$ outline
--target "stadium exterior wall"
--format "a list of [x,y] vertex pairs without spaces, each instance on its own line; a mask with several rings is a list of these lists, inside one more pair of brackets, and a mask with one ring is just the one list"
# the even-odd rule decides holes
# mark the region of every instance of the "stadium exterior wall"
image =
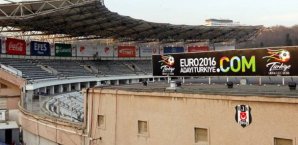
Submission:
[[[111,89],[103,89],[99,88],[91,89],[84,94],[87,101],[86,107],[88,111],[87,122],[87,130],[90,130],[90,138],[93,144],[108,145],[114,144],[117,145],[131,145],[135,144],[142,145],[164,145],[168,144],[175,145],[202,145],[195,142],[195,128],[201,128],[207,130],[207,137],[206,142],[202,142],[205,145],[245,145],[258,144],[275,145],[275,139],[289,139],[293,145],[297,145],[298,131],[297,98],[275,97],[251,96],[206,95],[202,94],[194,94],[147,92],[134,92]],[[251,109],[252,121],[250,125],[244,128],[236,122],[235,117],[236,112],[235,107],[238,105],[248,105]],[[147,122],[147,132],[144,134],[138,132],[139,129],[138,122],[143,121]]]
[[25,80],[2,69],[0,69],[0,108],[3,109],[7,109],[9,112],[8,120],[14,121],[18,122],[18,117],[19,113],[18,106],[18,102],[20,101],[21,95],[21,88],[26,84]]
[[81,145],[86,144],[85,141],[87,140],[83,134],[83,132],[82,125],[75,124],[67,122],[57,119],[45,116],[39,116],[26,111],[25,109],[20,106],[20,108],[21,112],[19,117],[23,132],[24,143],[30,145],[37,145],[41,144],[54,145],[58,144],[69,145]]

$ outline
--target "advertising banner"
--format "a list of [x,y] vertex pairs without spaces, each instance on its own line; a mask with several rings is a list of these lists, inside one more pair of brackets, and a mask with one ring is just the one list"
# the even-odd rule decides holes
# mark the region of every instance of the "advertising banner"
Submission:
[[141,57],[145,57],[152,56],[153,52],[153,48],[149,46],[141,46],[140,49],[140,55]]
[[43,42],[31,41],[30,44],[30,50],[31,50],[30,52],[32,56],[50,56],[51,54],[50,48],[50,44],[47,42]]
[[97,47],[95,44],[76,44],[76,52],[77,56],[89,56],[87,57],[93,56],[98,52]]
[[11,38],[7,38],[6,41],[6,52],[7,54],[16,55],[26,55],[26,44],[25,40],[15,39]]
[[191,53],[179,54],[153,55],[152,59],[153,63],[153,76],[164,76],[168,75],[173,76],[273,76],[277,75],[286,76],[298,76],[298,57],[294,57],[298,52],[298,48],[292,47],[287,47],[289,48],[259,49],[236,50],[213,52]]
[[163,52],[164,54],[177,53],[183,53],[184,51],[184,47],[164,47]]
[[66,57],[71,57],[72,55],[72,48],[71,44],[64,44],[56,43],[55,46],[55,56]]
[[113,57],[114,55],[114,49],[113,45],[102,45],[98,46],[98,48],[99,56],[104,57]]
[[216,46],[215,44],[214,49],[216,51],[220,51],[231,50],[235,50],[235,45],[220,45]]
[[118,57],[121,58],[132,57],[136,57],[136,47],[134,46],[118,46]]
[[189,46],[188,48],[188,52],[197,52],[208,51],[209,49],[209,47],[207,46]]

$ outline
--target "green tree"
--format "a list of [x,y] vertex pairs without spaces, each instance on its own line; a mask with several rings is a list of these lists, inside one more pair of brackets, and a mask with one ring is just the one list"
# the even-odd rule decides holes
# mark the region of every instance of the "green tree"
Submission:
[[285,45],[288,46],[292,46],[293,45],[292,40],[290,37],[290,34],[288,33],[286,34],[286,38]]

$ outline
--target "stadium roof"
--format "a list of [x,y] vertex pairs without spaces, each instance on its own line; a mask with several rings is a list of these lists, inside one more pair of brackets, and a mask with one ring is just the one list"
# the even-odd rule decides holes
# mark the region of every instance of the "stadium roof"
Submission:
[[189,40],[194,41],[204,41],[208,40],[212,42],[220,42],[234,40],[238,42],[242,42],[252,38],[264,27],[260,26],[248,26],[226,27],[195,26],[181,25],[175,25],[163,23],[154,23],[132,18],[127,16],[123,16],[108,10],[105,6],[103,0],[45,0],[43,1],[34,1],[14,3],[4,4],[0,4],[0,27],[8,27],[19,28],[15,30],[5,30],[8,31],[18,31],[22,32],[35,31],[39,31],[46,35],[57,34],[65,34],[69,37],[81,37],[93,39],[117,39],[125,41],[185,41]]

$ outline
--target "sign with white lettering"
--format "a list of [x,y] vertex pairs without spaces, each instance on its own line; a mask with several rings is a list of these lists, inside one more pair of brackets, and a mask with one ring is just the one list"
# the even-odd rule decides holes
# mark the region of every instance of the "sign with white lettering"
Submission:
[[153,60],[153,76],[163,76],[167,75],[176,76],[243,76],[262,76],[273,75],[290,76],[294,76],[298,75],[298,58],[293,57],[293,55],[297,54],[298,48],[294,47],[289,47],[285,48],[252,49],[240,50],[234,50],[214,52],[189,53],[179,54],[157,55],[153,55],[152,62]]
[[118,55],[119,59],[121,56],[121,58],[130,57],[136,57],[136,47],[134,46],[118,46]]
[[71,44],[66,44],[56,43],[55,46],[55,56],[64,57],[71,57],[72,55],[72,48]]
[[50,44],[46,42],[42,42],[32,41],[30,43],[30,48],[31,52],[30,50],[32,56],[49,56],[51,55],[50,50]]
[[7,54],[16,55],[26,55],[26,42],[23,40],[11,38],[7,38],[6,41],[6,52]]

